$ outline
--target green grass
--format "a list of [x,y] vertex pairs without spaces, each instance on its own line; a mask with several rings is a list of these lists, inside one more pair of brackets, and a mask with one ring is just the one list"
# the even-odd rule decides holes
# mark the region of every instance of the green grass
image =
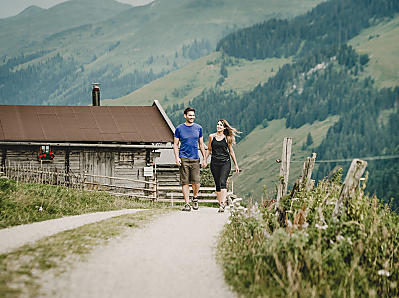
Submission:
[[130,197],[118,197],[112,196],[104,192],[94,191],[84,191],[58,186],[34,184],[20,183],[0,177],[0,228],[41,221],[57,218],[65,216],[76,215],[93,212],[126,209],[146,208],[150,209],[166,207],[164,203],[159,203],[129,198]]
[[[259,126],[252,131],[249,135],[239,142],[235,149],[239,165],[242,172],[234,177],[234,192],[241,196],[250,197],[256,199],[260,199],[262,195],[274,196],[279,177],[280,165],[274,161],[281,158],[282,152],[282,145],[284,137],[290,137],[293,139],[292,148],[291,164],[289,178],[289,185],[292,185],[296,178],[300,175],[303,164],[308,156],[312,154],[312,149],[318,146],[326,135],[328,128],[332,126],[339,118],[335,116],[324,121],[311,124],[307,124],[297,129],[285,128],[285,119],[274,120],[269,122],[267,127]],[[302,146],[309,132],[311,133],[313,139],[313,143],[310,147],[303,150]],[[264,194],[264,188],[266,188],[266,194]]]
[[255,206],[248,211],[231,217],[230,223],[226,225],[218,243],[218,258],[224,269],[226,280],[240,296],[247,297],[399,297],[399,216],[390,210],[388,206],[380,204],[376,197],[372,198],[365,195],[360,189],[350,197],[337,220],[332,219],[332,212],[341,190],[340,172],[329,181],[323,181],[312,191],[296,193],[295,198],[287,196],[281,200],[282,217],[276,216],[274,204],[269,201],[263,205]]
[[399,85],[399,16],[391,20],[383,22],[367,29],[349,42],[354,47],[359,54],[369,54],[370,60],[363,75],[364,76],[370,76],[375,79],[376,83],[381,87],[393,87]]
[[41,296],[40,289],[40,282],[46,274],[55,275],[62,273],[75,263],[84,260],[87,255],[97,246],[106,244],[110,239],[124,234],[132,229],[142,227],[153,218],[169,212],[175,209],[170,208],[160,209],[148,210],[133,214],[124,215],[99,222],[83,226],[76,229],[65,231],[53,236],[42,239],[30,245],[26,245],[10,253],[0,255],[0,297],[36,297]]
[[[164,108],[170,105],[183,103],[186,104],[192,99],[197,96],[205,89],[215,87],[216,83],[221,76],[220,73],[221,64],[223,59],[218,51],[196,60],[188,65],[165,76],[123,97],[113,100],[103,100],[103,105],[151,105],[155,99],[159,100]],[[227,66],[228,76],[223,84],[221,88],[225,90],[234,90],[239,93],[251,90],[256,87],[259,83],[263,83],[276,73],[279,67],[291,61],[288,59],[270,59],[249,61],[244,59],[231,58],[233,63]]]

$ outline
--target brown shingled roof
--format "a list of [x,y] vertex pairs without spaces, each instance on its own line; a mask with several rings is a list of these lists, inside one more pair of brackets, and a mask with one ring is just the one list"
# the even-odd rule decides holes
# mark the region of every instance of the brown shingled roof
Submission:
[[32,106],[6,105],[0,106],[0,141],[34,141],[57,142],[100,142],[137,143],[141,142],[150,143],[164,143],[173,141],[173,131],[156,104],[152,106]]

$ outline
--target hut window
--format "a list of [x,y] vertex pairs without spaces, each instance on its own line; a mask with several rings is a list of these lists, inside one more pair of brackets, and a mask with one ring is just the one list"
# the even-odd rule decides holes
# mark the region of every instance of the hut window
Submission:
[[41,161],[52,161],[54,158],[55,157],[54,154],[51,149],[49,145],[44,145],[40,147],[40,150],[38,154],[38,160]]
[[119,155],[119,162],[122,164],[129,164],[133,163],[134,158],[132,157],[134,157],[133,153],[129,152],[120,152]]

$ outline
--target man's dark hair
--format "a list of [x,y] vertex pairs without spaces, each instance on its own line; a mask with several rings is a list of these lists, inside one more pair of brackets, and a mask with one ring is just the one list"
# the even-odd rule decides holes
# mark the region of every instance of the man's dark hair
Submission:
[[187,107],[184,111],[184,115],[187,115],[188,112],[193,111],[195,114],[195,109],[191,107]]

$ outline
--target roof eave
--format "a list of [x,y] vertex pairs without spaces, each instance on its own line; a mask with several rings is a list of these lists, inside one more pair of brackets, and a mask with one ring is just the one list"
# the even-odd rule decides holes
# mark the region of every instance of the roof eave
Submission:
[[160,145],[153,145],[158,142],[143,144],[126,144],[116,143],[112,144],[108,143],[82,143],[60,142],[55,142],[37,141],[33,142],[25,141],[27,142],[19,141],[0,141],[0,145],[6,145],[13,146],[17,145],[28,146],[38,146],[47,145],[55,147],[85,147],[108,148],[124,148],[129,149],[127,148],[148,149],[169,149],[173,148],[171,143],[163,143]]
[[158,100],[154,100],[153,107],[154,105],[156,106],[158,110],[161,114],[171,130],[174,135],[175,132],[175,128],[169,117],[168,117],[166,113],[162,107],[159,101]]

